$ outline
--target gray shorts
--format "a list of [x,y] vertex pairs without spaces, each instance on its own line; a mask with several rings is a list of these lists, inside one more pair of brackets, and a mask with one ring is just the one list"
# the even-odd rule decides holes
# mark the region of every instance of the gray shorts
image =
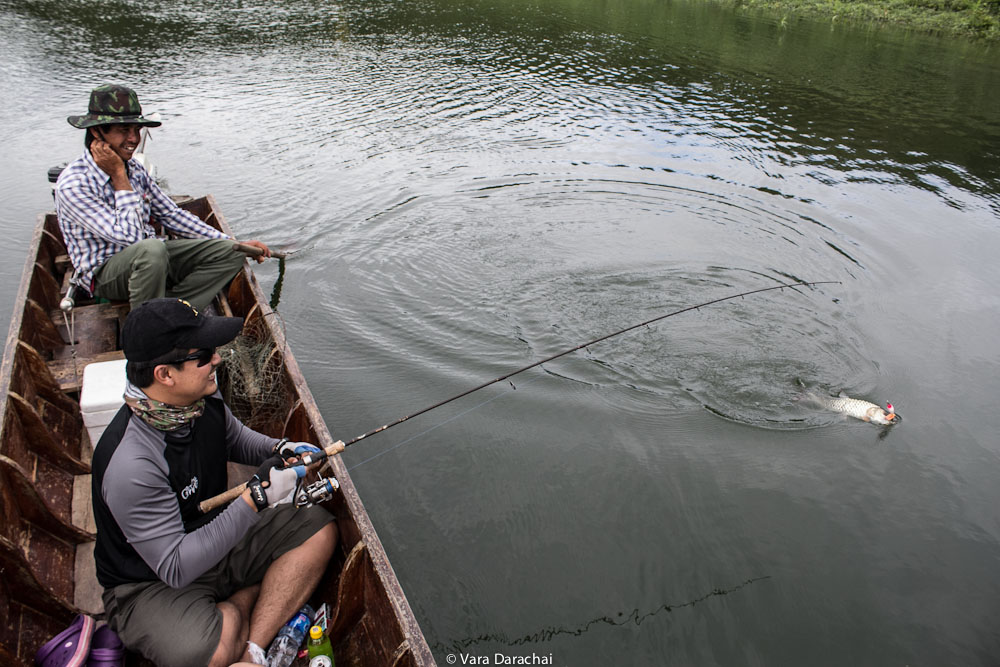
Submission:
[[334,518],[321,506],[296,509],[289,503],[266,512],[244,537],[219,563],[185,588],[172,588],[160,581],[124,584],[105,590],[103,597],[108,625],[117,632],[126,647],[139,652],[160,667],[192,667],[208,663],[217,647],[222,631],[222,614],[215,604],[227,599],[239,590],[259,583],[273,561],[303,543]]

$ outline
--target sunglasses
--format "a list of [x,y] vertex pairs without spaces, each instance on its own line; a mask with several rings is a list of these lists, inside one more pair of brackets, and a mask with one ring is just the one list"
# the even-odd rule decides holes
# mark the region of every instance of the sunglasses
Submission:
[[202,348],[193,353],[181,358],[166,363],[173,365],[180,365],[188,361],[194,360],[198,361],[197,366],[202,367],[210,363],[215,355],[215,348]]

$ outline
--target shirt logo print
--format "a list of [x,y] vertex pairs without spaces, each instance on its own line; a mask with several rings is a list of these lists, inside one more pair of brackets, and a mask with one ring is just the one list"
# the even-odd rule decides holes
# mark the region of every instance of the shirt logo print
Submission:
[[191,482],[187,486],[182,489],[181,494],[182,499],[186,500],[196,493],[198,486],[198,480],[197,476],[193,476]]

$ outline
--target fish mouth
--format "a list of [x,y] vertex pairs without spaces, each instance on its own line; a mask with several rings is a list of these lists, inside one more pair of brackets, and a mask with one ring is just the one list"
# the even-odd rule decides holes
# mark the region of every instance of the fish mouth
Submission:
[[887,417],[887,424],[892,425],[899,424],[902,420],[902,416],[897,413],[893,413],[893,415]]

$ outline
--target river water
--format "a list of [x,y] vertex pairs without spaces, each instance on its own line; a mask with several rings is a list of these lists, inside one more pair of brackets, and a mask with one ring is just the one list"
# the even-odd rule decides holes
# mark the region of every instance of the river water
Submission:
[[[998,308],[1000,304],[1000,50],[927,36],[754,15],[709,3],[642,0],[360,0],[295,2],[0,0],[0,105],[3,316],[8,319],[35,216],[51,206],[45,170],[80,154],[83,136],[64,117],[84,112],[91,87],[111,80],[135,86],[145,109],[163,114],[148,151],[171,192],[215,195],[238,235],[290,249],[280,309],[297,356],[334,436],[349,438],[548,355],[675,309],[794,279],[838,284],[763,293],[685,313],[559,359],[358,444],[343,455],[438,662],[534,655],[560,665],[996,665],[1000,659],[1000,483]],[[893,402],[904,421],[888,431],[824,412],[800,400],[800,382],[817,392]],[[275,262],[256,269],[266,289],[277,277]]]

